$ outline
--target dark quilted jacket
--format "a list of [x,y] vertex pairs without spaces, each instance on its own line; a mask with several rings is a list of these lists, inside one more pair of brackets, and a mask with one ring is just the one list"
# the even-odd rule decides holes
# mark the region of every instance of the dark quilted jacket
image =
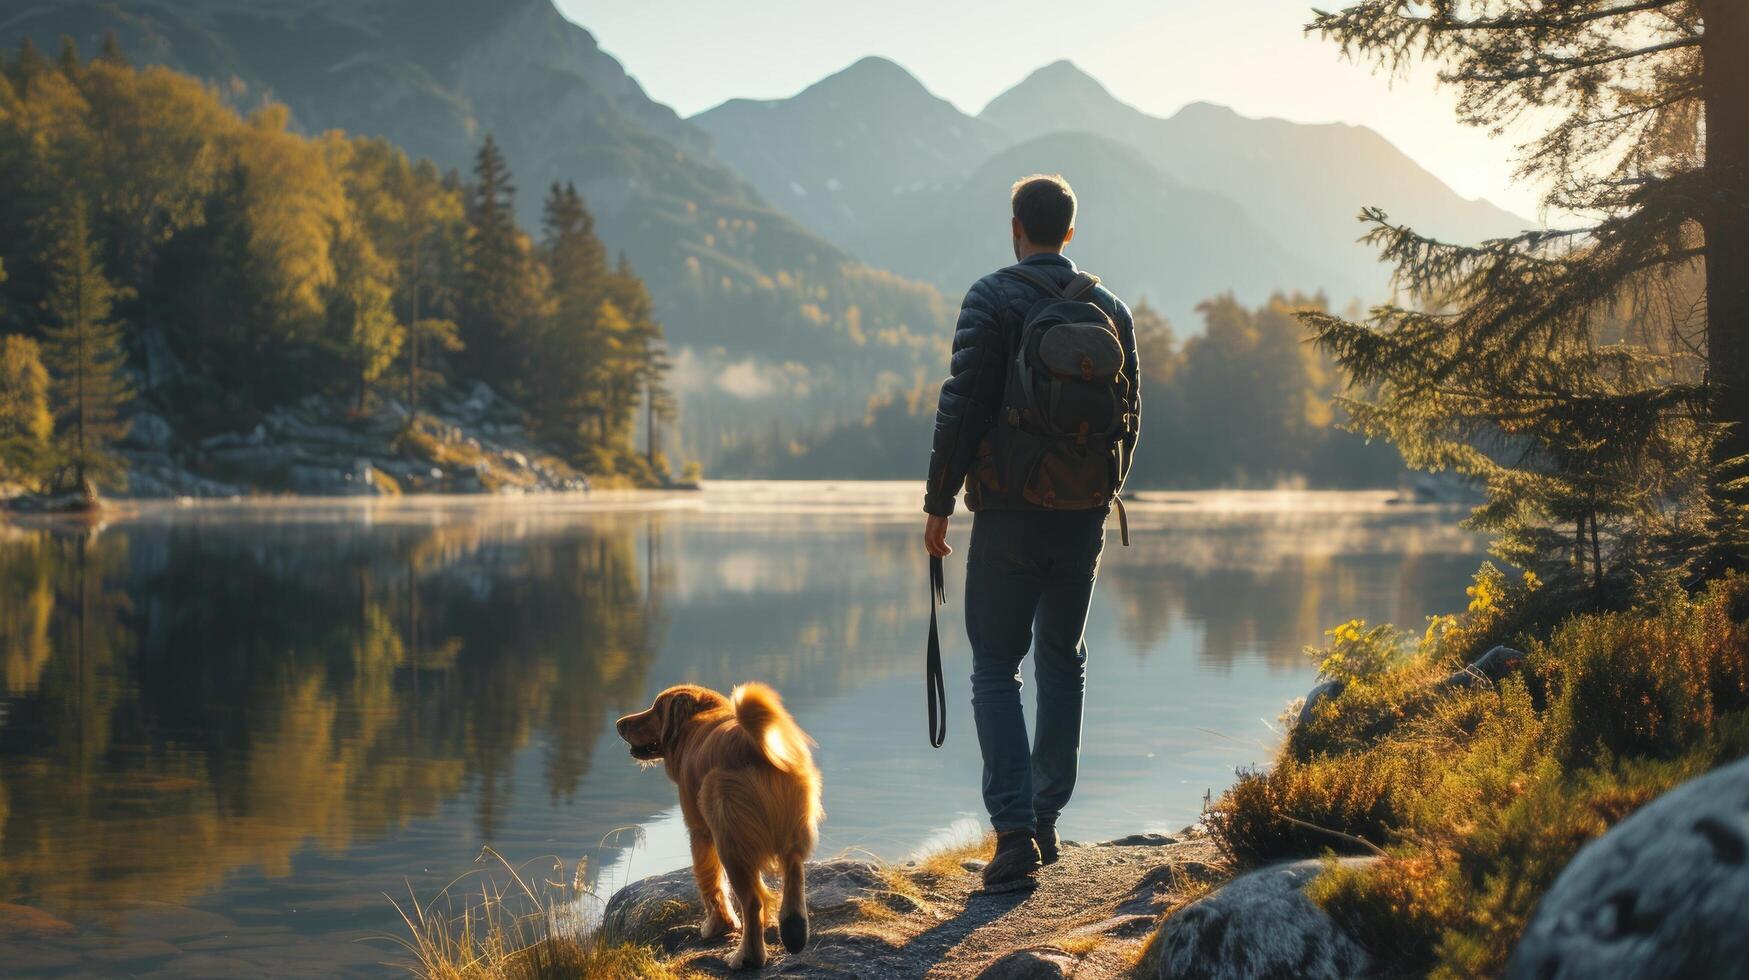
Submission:
[[[950,516],[978,444],[994,422],[1001,403],[1007,371],[1007,361],[1018,340],[1026,313],[1044,293],[1016,276],[993,273],[980,279],[967,292],[957,321],[949,378],[942,384],[926,487],[924,511],[932,515]],[[1132,319],[1128,307],[1104,286],[1098,286],[1091,297],[1115,322],[1125,351],[1125,375],[1133,380],[1134,403],[1130,411],[1140,420],[1140,374]],[[1061,254],[1043,253],[1029,256],[1025,262],[1065,284],[1077,273],[1073,262]],[[1125,441],[1124,460],[1132,459],[1140,421]]]

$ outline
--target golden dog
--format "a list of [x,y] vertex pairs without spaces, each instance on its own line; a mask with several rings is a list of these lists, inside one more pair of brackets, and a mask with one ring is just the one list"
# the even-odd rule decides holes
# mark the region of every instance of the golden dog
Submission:
[[678,788],[682,814],[690,834],[693,870],[705,911],[700,936],[709,939],[740,926],[724,898],[722,882],[725,875],[745,923],[739,947],[726,959],[731,968],[758,968],[766,962],[764,928],[772,901],[761,876],[768,871],[782,874],[782,899],[779,929],[784,946],[793,953],[805,948],[809,928],[804,889],[804,863],[815,845],[820,811],[820,776],[811,759],[811,740],[784,709],[776,693],[767,685],[751,683],[737,686],[729,697],[697,685],[680,685],[660,692],[649,709],[620,719],[615,726],[635,759],[645,762],[661,761]]

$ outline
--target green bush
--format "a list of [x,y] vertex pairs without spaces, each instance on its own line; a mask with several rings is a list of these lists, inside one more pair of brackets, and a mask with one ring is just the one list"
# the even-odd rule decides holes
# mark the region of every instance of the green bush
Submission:
[[[1749,750],[1749,577],[1726,578],[1696,597],[1673,596],[1654,610],[1578,615],[1545,631],[1502,635],[1508,624],[1547,623],[1533,582],[1519,584],[1484,566],[1465,616],[1436,620],[1412,651],[1392,631],[1351,623],[1332,631],[1333,646],[1316,652],[1325,677],[1339,676],[1347,686],[1292,732],[1273,768],[1244,772],[1207,815],[1218,844],[1232,858],[1247,865],[1311,855],[1384,849],[1381,861],[1364,868],[1330,867],[1309,892],[1397,973],[1463,978],[1498,973],[1539,898],[1578,848],[1657,795]],[[1527,650],[1522,672],[1491,688],[1435,693],[1430,684],[1460,662],[1501,640],[1514,640]]]

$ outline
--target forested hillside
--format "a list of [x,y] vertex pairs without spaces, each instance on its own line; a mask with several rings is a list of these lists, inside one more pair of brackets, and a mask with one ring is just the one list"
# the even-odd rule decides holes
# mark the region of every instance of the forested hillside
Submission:
[[[189,448],[221,448],[211,441],[255,429],[271,411],[293,404],[365,415],[392,401],[401,420],[400,452],[445,464],[443,439],[419,424],[421,390],[479,381],[527,410],[518,422],[567,468],[599,476],[622,472],[643,483],[658,476],[632,446],[634,412],[666,404],[664,340],[644,284],[626,263],[612,263],[574,186],[558,184],[523,196],[543,199],[538,238],[518,227],[514,180],[491,136],[481,141],[472,174],[446,173],[382,140],[331,133],[311,138],[288,130],[286,110],[271,103],[244,117],[197,80],[160,67],[134,69],[113,41],[89,62],[67,41],[52,61],[28,42],[0,63],[0,333],[7,334],[0,380],[5,473],[17,481],[122,485],[119,463],[106,449],[142,418],[134,446],[167,458]],[[253,472],[244,482],[271,485],[288,474]],[[292,452],[280,469],[307,463]]]
[[522,187],[516,210],[526,228],[541,221],[541,190],[571,180],[598,219],[598,233],[612,254],[622,251],[649,284],[654,314],[667,328],[691,418],[734,427],[763,427],[773,418],[804,418],[847,393],[859,400],[894,376],[937,362],[951,309],[934,289],[870,268],[768,205],[747,183],[709,154],[710,137],[651,99],[587,31],[563,18],[548,0],[370,0],[341,4],[294,0],[266,4],[235,0],[31,0],[0,21],[0,46],[31,37],[46,51],[65,33],[90,50],[112,29],[126,54],[140,64],[166,64],[217,84],[227,101],[248,111],[270,96],[289,108],[288,127],[310,135],[330,129],[383,138],[443,169],[470,167],[481,136],[491,132]]

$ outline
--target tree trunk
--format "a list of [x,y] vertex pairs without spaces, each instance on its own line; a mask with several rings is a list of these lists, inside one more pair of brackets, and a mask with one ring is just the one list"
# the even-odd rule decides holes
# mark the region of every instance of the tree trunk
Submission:
[[420,335],[419,322],[419,300],[420,272],[419,239],[415,237],[413,248],[413,259],[410,266],[411,292],[411,308],[408,331],[409,355],[408,381],[409,423],[416,422],[418,411],[418,362]]
[[1711,0],[1704,4],[1703,73],[1702,91],[1705,105],[1706,172],[1711,186],[1702,221],[1706,239],[1708,385],[1712,419],[1730,426],[1715,455],[1718,462],[1749,454],[1749,56],[1749,5],[1739,0]]

